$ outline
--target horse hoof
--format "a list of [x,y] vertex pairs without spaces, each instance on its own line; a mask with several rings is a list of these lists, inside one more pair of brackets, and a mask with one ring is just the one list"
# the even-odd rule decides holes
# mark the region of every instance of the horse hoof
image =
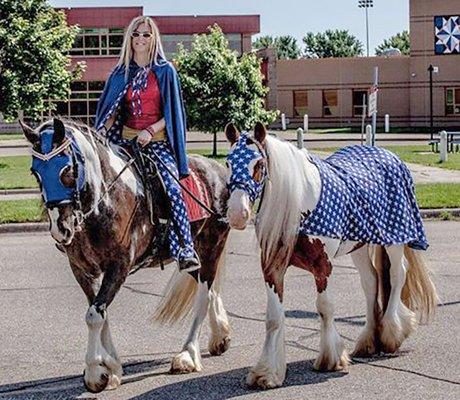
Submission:
[[339,371],[345,374],[348,373],[348,367],[350,360],[346,351],[343,350],[341,355],[337,359],[333,359],[323,356],[318,357],[315,362],[313,367],[316,371],[321,372],[328,372]]
[[219,356],[226,352],[230,346],[231,338],[228,336],[221,339],[215,340],[211,340],[209,344],[209,353],[213,356]]
[[111,374],[109,378],[109,381],[107,385],[106,390],[113,390],[118,388],[121,384],[121,377],[114,374]]
[[254,371],[250,371],[247,376],[246,381],[247,385],[251,388],[260,388],[265,390],[269,389],[273,389],[282,386],[282,380],[277,378],[275,374],[271,373],[267,373],[262,375]]
[[379,353],[379,351],[375,343],[375,340],[373,334],[371,335],[367,335],[359,338],[352,353],[351,352],[351,357],[356,358],[369,358],[374,356]]
[[194,372],[198,372],[202,369],[198,366],[197,366],[188,352],[184,351],[173,358],[171,363],[170,374],[185,374]]
[[91,368],[85,369],[84,374],[84,384],[87,391],[93,393],[97,393],[101,392],[106,389],[109,383],[109,379],[110,373],[106,367],[98,365],[98,366]]

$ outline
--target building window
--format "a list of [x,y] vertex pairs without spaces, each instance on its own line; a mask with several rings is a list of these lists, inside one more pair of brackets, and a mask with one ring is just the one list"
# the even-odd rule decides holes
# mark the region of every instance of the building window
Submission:
[[446,90],[446,115],[460,115],[460,88],[449,88],[447,89]]
[[93,81],[89,82],[83,81],[79,81],[71,83],[71,89],[70,98],[66,101],[63,100],[55,102],[56,106],[56,110],[43,113],[42,118],[43,120],[55,115],[70,117],[82,121],[88,125],[93,125],[94,121],[94,117],[96,112],[97,102],[103,90],[105,82],[101,81]]
[[362,116],[363,112],[364,112],[363,108],[363,104],[367,106],[367,91],[365,90],[354,90],[353,93],[353,116]]
[[[180,42],[186,49],[191,49],[192,44],[194,40],[194,35],[188,34],[181,34],[173,35],[169,34],[161,35],[162,42],[165,54],[168,59],[173,59],[177,53],[178,49],[177,47]],[[233,50],[237,51],[239,56],[242,52],[242,38],[241,34],[224,34],[229,43],[229,48]]]
[[306,91],[295,91],[293,92],[294,98],[294,116],[303,116],[308,113],[308,92]]
[[323,116],[337,116],[338,114],[338,94],[337,90],[323,90]]
[[122,46],[124,34],[123,28],[84,28],[86,29],[81,29],[75,40],[73,47],[70,51],[70,55],[83,56],[119,55]]

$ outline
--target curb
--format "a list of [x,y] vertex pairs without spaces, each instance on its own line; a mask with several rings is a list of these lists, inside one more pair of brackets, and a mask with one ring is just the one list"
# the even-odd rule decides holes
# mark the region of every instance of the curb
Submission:
[[[49,230],[49,222],[29,222],[27,223],[14,223],[0,224],[0,234],[14,233],[37,232],[45,232]],[[456,208],[452,209],[424,209],[420,210],[421,215],[423,219],[427,219],[438,218],[444,213],[448,213],[455,217],[460,217],[460,208]]]
[[23,189],[1,189],[0,192],[0,196],[3,195],[7,195],[26,194],[40,194],[40,190],[37,188],[27,188]]

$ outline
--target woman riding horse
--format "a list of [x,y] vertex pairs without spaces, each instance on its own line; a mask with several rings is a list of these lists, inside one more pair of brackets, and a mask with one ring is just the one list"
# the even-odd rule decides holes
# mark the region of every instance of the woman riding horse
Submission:
[[127,145],[130,139],[136,138],[143,152],[154,159],[158,157],[162,160],[157,165],[171,203],[172,226],[169,230],[170,256],[178,261],[179,270],[189,272],[199,269],[200,265],[199,259],[193,245],[190,224],[181,190],[171,173],[178,179],[189,175],[185,146],[186,120],[178,76],[173,66],[165,58],[158,29],[151,18],[142,16],[133,19],[128,27],[118,63],[110,75],[98,104],[96,116],[96,129],[111,142],[120,145]]

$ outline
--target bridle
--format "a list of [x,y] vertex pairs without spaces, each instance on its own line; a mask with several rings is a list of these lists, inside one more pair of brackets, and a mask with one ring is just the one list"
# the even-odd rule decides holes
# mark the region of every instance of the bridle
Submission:
[[247,132],[242,132],[239,141],[244,140],[245,142],[244,146],[246,146],[249,140],[256,145],[258,152],[261,154],[263,163],[262,168],[262,176],[260,181],[256,181],[253,176],[246,177],[246,179],[241,179],[235,178],[233,170],[227,187],[230,193],[237,189],[241,189],[248,195],[251,202],[253,203],[260,197],[258,208],[256,214],[260,211],[261,206],[264,195],[266,182],[269,180],[268,163],[268,156],[262,144],[253,136],[252,136]]

